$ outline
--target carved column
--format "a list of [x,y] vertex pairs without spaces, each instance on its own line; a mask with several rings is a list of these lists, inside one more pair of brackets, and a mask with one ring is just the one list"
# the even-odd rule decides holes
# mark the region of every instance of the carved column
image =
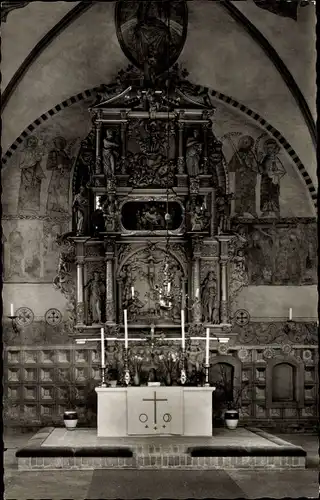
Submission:
[[184,122],[180,121],[178,123],[178,158],[177,162],[178,170],[178,174],[182,175],[185,174],[185,161],[183,148],[184,138],[184,126],[185,126]]
[[106,324],[115,324],[116,319],[115,308],[115,301],[114,278],[114,241],[106,239],[105,242],[105,249],[106,271]]
[[229,239],[220,239],[221,246],[220,263],[220,276],[221,290],[220,313],[221,323],[228,323],[229,321],[228,293],[227,265],[228,261],[228,243]]
[[203,137],[204,141],[203,148],[203,174],[208,174],[208,123],[207,123],[203,125]]
[[210,231],[210,236],[213,237],[215,236],[216,232],[217,219],[216,214],[216,192],[214,187],[211,192],[211,212]]
[[101,166],[102,162],[101,155],[101,148],[102,128],[102,124],[100,121],[96,121],[95,125],[96,131],[96,152],[95,157],[96,155],[95,171],[96,175],[101,174]]
[[[201,303],[200,294],[201,290],[200,273],[200,268],[201,246],[201,241],[196,239],[193,243],[193,250],[192,273],[192,299],[194,304],[193,309],[193,323],[197,324],[201,323],[202,317]],[[199,289],[199,295],[196,299],[196,293]]]
[[221,280],[221,300],[220,304],[221,322],[224,323],[228,323],[228,302],[227,281],[227,261],[225,260],[221,260],[220,262]]
[[125,162],[127,150],[127,140],[126,136],[127,126],[127,122],[121,122],[121,170],[121,174],[126,174],[125,166]]
[[77,292],[76,296],[77,300],[76,307],[76,319],[77,325],[83,325],[84,323],[84,292],[83,283],[84,259],[82,258],[78,258],[77,261]]

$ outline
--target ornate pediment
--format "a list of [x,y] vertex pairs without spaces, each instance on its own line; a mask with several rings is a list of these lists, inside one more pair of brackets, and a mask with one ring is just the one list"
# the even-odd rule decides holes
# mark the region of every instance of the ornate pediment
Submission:
[[212,115],[215,109],[210,99],[208,88],[202,86],[193,84],[186,79],[189,72],[175,64],[165,75],[156,76],[151,85],[146,83],[143,72],[130,65],[125,71],[120,71],[117,76],[114,82],[108,85],[101,85],[97,90],[97,99],[91,110],[94,113],[110,110],[114,112],[116,108],[128,111],[133,110],[147,111],[152,113],[174,111],[178,114],[179,109],[187,112],[192,109],[193,113],[197,110],[207,110],[208,115]]

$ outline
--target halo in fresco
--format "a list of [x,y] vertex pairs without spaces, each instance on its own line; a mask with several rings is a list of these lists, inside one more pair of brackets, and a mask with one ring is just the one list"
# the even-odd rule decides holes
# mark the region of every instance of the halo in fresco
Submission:
[[134,65],[143,70],[148,60],[152,65],[156,74],[160,74],[170,67],[178,58],[184,45],[187,33],[188,17],[187,3],[183,0],[134,1],[118,0],[115,10],[115,20],[118,40],[123,51],[128,58]]

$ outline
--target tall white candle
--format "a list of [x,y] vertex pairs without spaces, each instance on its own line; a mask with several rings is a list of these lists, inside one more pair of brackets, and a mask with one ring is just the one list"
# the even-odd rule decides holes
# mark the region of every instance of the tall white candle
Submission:
[[208,327],[206,330],[206,351],[205,362],[208,366],[209,362],[209,350],[210,334],[210,330]]
[[199,298],[199,288],[197,288],[196,291],[195,297],[198,298]]
[[10,316],[14,316],[14,308],[13,304],[11,304],[10,309]]
[[104,332],[104,328],[101,328],[101,364],[104,369],[105,366],[105,341]]
[[125,349],[128,349],[128,333],[127,316],[127,311],[125,308],[124,313],[124,320],[125,336]]
[[182,349],[185,349],[185,321],[184,310],[181,310],[181,326],[182,344]]
[[289,308],[289,320],[292,321],[292,308]]
[[169,295],[171,287],[171,282],[169,282],[167,287],[167,291]]
[[132,286],[131,288],[132,298],[134,298],[134,287]]

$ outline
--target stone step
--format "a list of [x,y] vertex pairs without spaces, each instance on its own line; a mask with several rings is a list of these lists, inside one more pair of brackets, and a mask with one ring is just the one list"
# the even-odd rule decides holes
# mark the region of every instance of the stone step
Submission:
[[151,455],[147,456],[136,456],[131,458],[111,457],[36,457],[22,457],[18,458],[18,470],[60,469],[69,470],[80,469],[176,469],[205,470],[228,469],[298,469],[305,468],[305,457],[254,456],[230,457],[192,457],[188,455]]
[[239,430],[228,432],[222,430],[215,436],[204,438],[198,437],[176,436],[164,437],[144,436],[112,438],[98,438],[95,430],[78,430],[71,432],[61,429],[49,428],[41,431],[30,439],[26,447],[16,451],[19,470],[59,469],[160,469],[164,468],[175,469],[201,470],[208,469],[261,469],[276,469],[305,468],[306,462],[306,453],[300,446],[296,446],[281,439],[259,430]]

